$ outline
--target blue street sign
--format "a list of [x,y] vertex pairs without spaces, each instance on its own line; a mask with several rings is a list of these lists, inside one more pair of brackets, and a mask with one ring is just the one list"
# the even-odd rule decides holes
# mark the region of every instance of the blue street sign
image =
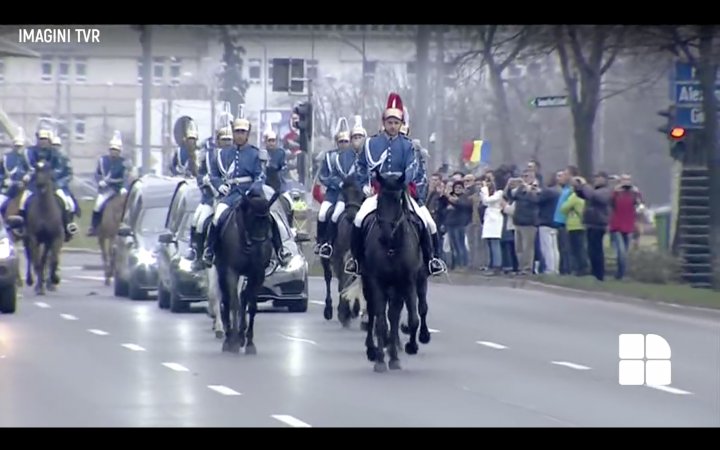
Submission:
[[701,107],[698,106],[694,107],[678,106],[676,109],[676,121],[675,125],[689,129],[703,129],[705,117]]
[[[694,82],[699,83],[700,81],[698,77],[697,69],[693,65],[689,63],[681,62],[676,62],[675,64],[674,83],[683,82]],[[720,67],[718,70],[718,75],[720,75]]]
[[[701,104],[703,100],[702,90],[699,84],[675,84],[675,89],[674,102],[678,105],[696,105]],[[720,84],[717,84],[715,88],[715,95],[719,102],[720,100]]]
[[[670,93],[671,99],[676,106],[676,120],[674,125],[683,127],[689,129],[702,129],[704,125],[704,114],[702,108],[703,96],[697,70],[692,64],[683,62],[676,62],[674,70],[670,75]],[[715,93],[716,97],[720,102],[720,77],[715,87]],[[720,75],[720,68],[717,73]]]
[[569,105],[569,96],[546,96],[544,97],[536,97],[530,101],[530,105],[537,108],[556,107],[564,107]]

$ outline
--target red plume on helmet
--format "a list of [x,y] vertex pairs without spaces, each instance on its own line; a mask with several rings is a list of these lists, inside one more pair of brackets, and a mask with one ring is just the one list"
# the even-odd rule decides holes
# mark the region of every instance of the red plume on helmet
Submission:
[[383,120],[387,119],[391,117],[397,118],[398,120],[403,121],[404,116],[403,111],[403,103],[401,98],[398,94],[393,92],[389,94],[386,109],[383,115]]

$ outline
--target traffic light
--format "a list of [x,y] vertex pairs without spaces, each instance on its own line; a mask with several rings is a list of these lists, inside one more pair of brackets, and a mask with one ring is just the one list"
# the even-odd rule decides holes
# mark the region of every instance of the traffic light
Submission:
[[674,105],[671,105],[665,110],[658,111],[658,115],[665,118],[666,120],[664,125],[656,129],[663,134],[668,137],[672,137],[671,132],[675,126],[676,118],[676,109]]
[[681,140],[685,138],[687,134],[687,130],[685,128],[676,126],[677,127],[672,127],[669,134],[671,139],[676,140]]
[[306,152],[309,150],[309,142],[312,138],[312,115],[313,117],[312,104],[309,102],[303,102],[296,106],[293,111],[298,117],[297,128],[299,129],[300,135],[299,140],[301,149]]

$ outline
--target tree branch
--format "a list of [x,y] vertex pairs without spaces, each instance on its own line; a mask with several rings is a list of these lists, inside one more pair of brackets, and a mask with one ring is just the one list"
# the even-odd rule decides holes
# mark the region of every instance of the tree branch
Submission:
[[625,27],[621,27],[617,38],[616,39],[616,45],[612,49],[610,55],[604,64],[600,67],[600,74],[601,76],[607,72],[614,62],[621,48],[624,39]]
[[575,27],[570,25],[566,25],[568,33],[567,33],[570,38],[570,45],[573,52],[574,58],[577,64],[578,68],[584,71],[588,71],[588,72],[592,70],[588,64],[582,52],[582,48],[580,43],[578,39],[577,33]]

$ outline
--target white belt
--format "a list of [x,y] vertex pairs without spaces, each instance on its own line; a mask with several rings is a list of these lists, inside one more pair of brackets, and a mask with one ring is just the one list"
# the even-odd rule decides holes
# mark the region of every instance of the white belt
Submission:
[[233,178],[226,181],[226,183],[231,184],[239,184],[251,182],[253,181],[253,178],[249,176],[244,176],[246,177]]

